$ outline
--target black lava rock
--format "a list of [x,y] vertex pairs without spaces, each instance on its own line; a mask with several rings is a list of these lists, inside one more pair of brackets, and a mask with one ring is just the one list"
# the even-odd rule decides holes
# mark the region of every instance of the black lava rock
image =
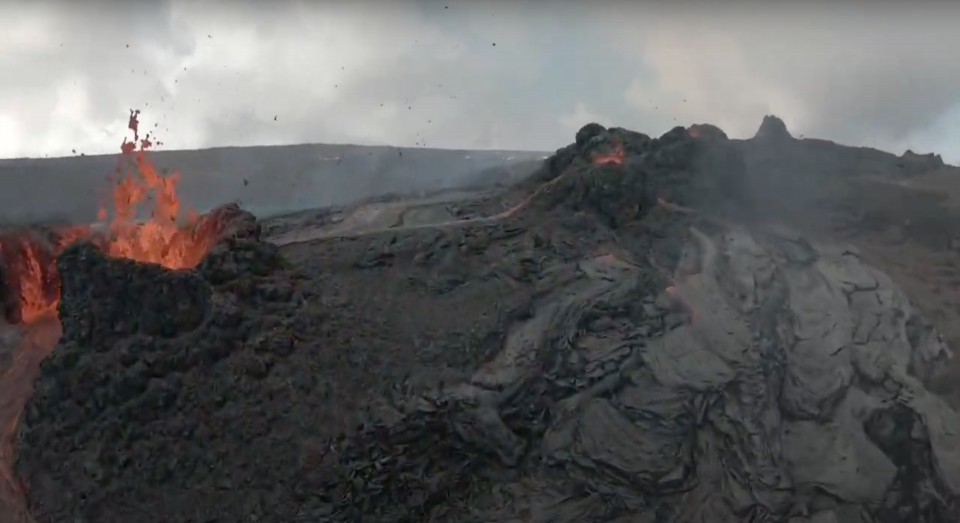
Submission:
[[172,337],[197,328],[207,316],[210,305],[211,292],[209,284],[195,271],[174,271],[158,265],[142,263],[107,256],[90,243],[79,242],[64,250],[57,259],[57,269],[61,283],[58,311],[63,328],[63,337],[81,344],[108,343],[112,340],[135,334],[164,337]]
[[606,132],[606,128],[597,123],[588,123],[581,128],[576,134],[575,139],[576,144],[581,147],[585,145],[594,137],[602,134]]
[[229,239],[215,246],[200,263],[196,270],[207,280],[215,285],[222,284],[245,276],[262,277],[279,268],[284,263],[277,247],[272,244],[249,239]]

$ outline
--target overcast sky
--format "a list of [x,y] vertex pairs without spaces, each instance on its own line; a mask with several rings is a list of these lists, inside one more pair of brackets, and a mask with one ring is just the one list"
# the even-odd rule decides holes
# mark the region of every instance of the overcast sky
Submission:
[[764,9],[761,3],[715,2],[722,10],[680,2],[672,12],[656,6],[667,2],[573,2],[537,0],[489,0],[291,1],[185,0],[68,2],[0,0],[0,157],[118,152],[129,108],[143,109],[143,120],[170,149],[233,145],[325,142],[439,147],[553,150],[571,141],[576,128],[592,120],[657,134],[677,125],[713,122],[735,137],[751,136],[765,114],[781,115],[793,133],[900,151],[939,152],[951,163],[960,163],[960,3],[917,1],[899,9],[877,1],[868,8],[855,0],[830,8],[827,1]]

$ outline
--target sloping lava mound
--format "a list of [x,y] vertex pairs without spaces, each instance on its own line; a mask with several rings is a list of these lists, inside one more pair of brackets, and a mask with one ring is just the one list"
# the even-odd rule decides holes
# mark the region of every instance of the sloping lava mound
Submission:
[[591,124],[535,175],[505,192],[510,209],[478,209],[482,218],[342,234],[279,249],[254,237],[232,240],[214,249],[195,270],[174,271],[106,257],[90,244],[77,244],[60,255],[62,340],[45,362],[19,429],[17,470],[37,521],[313,521],[348,522],[492,521],[797,522],[813,521],[954,522],[960,485],[960,423],[955,412],[923,387],[949,354],[939,337],[887,277],[863,264],[852,250],[815,243],[790,232],[736,225],[743,161],[720,133],[696,139],[680,128],[657,138]]

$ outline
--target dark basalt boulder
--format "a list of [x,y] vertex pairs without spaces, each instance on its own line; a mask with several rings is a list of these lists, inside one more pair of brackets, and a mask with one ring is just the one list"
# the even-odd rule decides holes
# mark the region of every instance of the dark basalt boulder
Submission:
[[727,135],[723,130],[716,126],[711,124],[694,124],[689,127],[687,131],[691,136],[699,139],[710,140],[717,140],[721,141],[729,139]]
[[576,133],[575,142],[579,146],[585,146],[590,140],[596,136],[604,134],[606,131],[605,127],[597,123],[590,123],[585,125]]
[[927,174],[928,173],[944,167],[945,163],[939,154],[932,153],[920,154],[916,153],[911,150],[907,150],[902,154],[898,160],[897,165],[900,168],[901,174],[906,176]]
[[901,158],[927,163],[933,166],[943,166],[944,162],[940,154],[932,153],[920,154],[908,149],[901,156]]

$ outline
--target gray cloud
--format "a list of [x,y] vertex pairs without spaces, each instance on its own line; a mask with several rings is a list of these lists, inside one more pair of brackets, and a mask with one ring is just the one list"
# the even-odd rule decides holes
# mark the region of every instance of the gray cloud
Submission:
[[[743,3],[741,8],[726,6],[723,11],[706,6],[680,11],[649,11],[638,6],[610,21],[621,29],[621,48],[639,49],[638,57],[655,74],[633,82],[626,95],[633,107],[644,108],[653,103],[684,118],[714,121],[735,134],[751,134],[764,114],[775,113],[783,117],[794,131],[851,142],[894,147],[908,143],[943,119],[960,101],[960,62],[955,59],[956,49],[960,49],[960,37],[955,21],[960,18],[960,6],[944,2],[910,4],[850,2],[829,8],[824,4],[765,7],[758,3]],[[637,20],[628,32],[626,20]]]
[[[315,141],[475,147],[553,146],[560,134],[555,115],[539,114],[511,98],[510,93],[531,79],[522,20],[480,11],[445,16],[460,28],[455,35],[441,17],[430,20],[423,11],[444,8],[408,1],[366,2],[350,8],[335,2],[199,2],[175,1],[156,3],[102,2],[73,7],[48,2],[31,8],[27,3],[5,5],[8,23],[30,27],[2,41],[4,77],[18,79],[0,86],[0,114],[7,115],[8,133],[20,136],[0,147],[3,155],[64,153],[66,149],[111,150],[123,135],[127,108],[144,108],[144,121],[156,124],[168,148]],[[487,25],[485,17],[500,21]]]
[[[895,149],[910,146],[920,150],[951,143],[944,135],[960,137],[960,117],[954,126],[946,116],[960,101],[960,62],[952,55],[960,46],[960,33],[953,27],[960,11],[943,3],[896,8],[892,3],[827,8],[827,3],[763,9],[760,3],[723,4],[723,9],[688,2],[671,11],[651,4],[555,2],[546,10],[541,2],[440,2],[408,0],[373,2],[168,0],[155,2],[92,1],[80,3],[10,1],[0,4],[0,73],[6,80],[0,87],[0,156],[110,152],[118,149],[129,108],[144,109],[144,122],[171,148],[325,141],[474,148],[552,149],[570,141],[572,130],[593,118],[654,133],[678,124],[715,122],[735,135],[750,135],[765,113],[782,115],[794,132]],[[607,77],[584,79],[577,75],[602,58],[620,65]],[[547,46],[566,35],[583,42],[559,59]],[[944,155],[960,161],[960,145]],[[558,79],[544,86],[545,76]]]

